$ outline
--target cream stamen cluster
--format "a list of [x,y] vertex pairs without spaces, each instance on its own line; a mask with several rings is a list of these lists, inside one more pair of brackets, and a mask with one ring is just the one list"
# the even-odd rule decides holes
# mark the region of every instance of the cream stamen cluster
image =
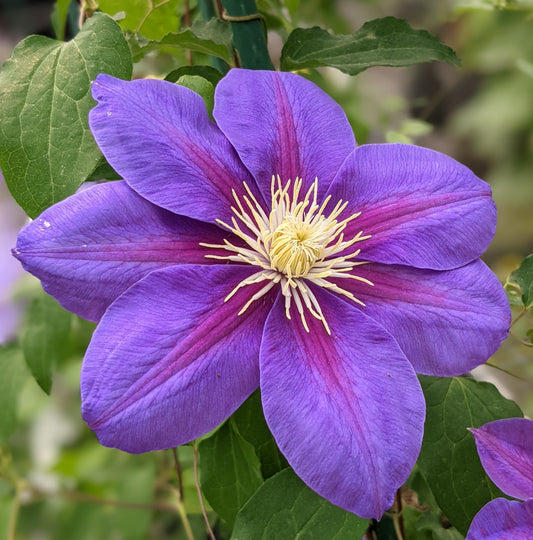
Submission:
[[358,217],[361,213],[356,213],[341,221],[336,220],[347,206],[347,202],[339,201],[328,216],[324,212],[332,196],[327,197],[320,206],[317,202],[318,179],[314,181],[304,197],[300,198],[302,180],[297,177],[293,184],[290,179],[283,187],[280,177],[273,176],[271,184],[271,209],[268,216],[244,182],[246,193],[241,198],[233,191],[236,206],[231,208],[234,215],[231,225],[220,220],[216,221],[244,241],[245,246],[236,246],[226,239],[223,245],[200,244],[205,247],[225,249],[230,255],[209,255],[205,257],[244,263],[256,266],[261,269],[239,283],[224,301],[228,301],[241,287],[265,281],[265,285],[249,299],[240,311],[239,316],[253,303],[279,283],[285,300],[286,317],[290,319],[290,306],[294,303],[300,315],[304,327],[308,333],[309,329],[305,316],[306,310],[323,323],[329,334],[330,330],[317,300],[307,282],[314,284],[347,297],[361,305],[365,305],[352,294],[328,279],[333,278],[350,278],[372,285],[370,281],[352,273],[355,266],[362,265],[365,261],[353,261],[360,253],[359,249],[340,256],[352,245],[371,237],[360,231],[352,238],[345,241],[343,232],[349,222]]

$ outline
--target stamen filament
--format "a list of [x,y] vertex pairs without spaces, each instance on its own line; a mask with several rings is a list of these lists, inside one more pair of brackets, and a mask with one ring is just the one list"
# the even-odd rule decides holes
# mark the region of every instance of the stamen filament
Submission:
[[325,212],[332,195],[327,196],[319,206],[318,201],[318,179],[314,180],[302,198],[300,196],[303,184],[302,179],[289,180],[283,185],[279,176],[272,176],[271,187],[271,211],[267,214],[247,184],[243,183],[245,192],[241,197],[232,189],[235,206],[231,206],[231,225],[217,218],[218,225],[227,230],[244,242],[245,246],[239,246],[224,238],[224,244],[200,243],[202,247],[225,250],[228,255],[205,254],[206,258],[250,265],[261,269],[240,282],[226,297],[224,301],[229,301],[241,288],[264,281],[268,282],[247,300],[238,313],[242,314],[256,301],[263,297],[278,284],[284,299],[286,318],[291,319],[290,313],[293,302],[305,330],[311,332],[306,317],[306,311],[322,323],[327,333],[331,332],[317,299],[309,285],[314,285],[344,296],[362,306],[366,305],[352,293],[329,280],[349,278],[370,286],[374,285],[371,281],[353,273],[355,267],[368,262],[353,260],[360,255],[360,249],[341,256],[354,244],[369,239],[371,235],[364,235],[362,230],[346,241],[345,236],[348,224],[359,216],[360,212],[355,213],[340,221],[336,219],[348,208],[348,202],[339,200],[327,217]]

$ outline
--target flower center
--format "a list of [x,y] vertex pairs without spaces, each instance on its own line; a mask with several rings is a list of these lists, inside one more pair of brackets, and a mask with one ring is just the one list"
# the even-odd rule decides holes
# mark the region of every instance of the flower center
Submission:
[[327,278],[351,278],[372,286],[373,282],[352,273],[355,267],[366,261],[354,261],[361,251],[347,251],[353,244],[369,238],[360,231],[348,240],[344,239],[344,231],[348,223],[361,214],[356,213],[341,221],[336,220],[347,206],[347,202],[339,201],[327,216],[325,210],[331,198],[329,195],[319,207],[317,203],[318,179],[314,181],[305,196],[301,197],[302,180],[298,178],[292,184],[291,179],[283,186],[279,177],[273,176],[271,186],[271,209],[268,216],[255,198],[248,186],[244,183],[246,194],[240,198],[233,191],[236,207],[232,207],[232,226],[218,220],[219,224],[244,241],[245,246],[236,246],[226,239],[223,245],[200,244],[205,247],[224,249],[229,255],[205,255],[210,258],[249,264],[258,267],[258,271],[239,283],[224,301],[229,300],[240,288],[255,283],[266,282],[263,288],[253,295],[240,311],[239,316],[255,301],[263,296],[278,283],[285,300],[286,317],[290,319],[290,306],[294,303],[300,315],[304,328],[309,332],[305,315],[306,311],[323,323],[328,333],[330,331],[319,304],[307,281],[347,297],[361,305],[365,304]]

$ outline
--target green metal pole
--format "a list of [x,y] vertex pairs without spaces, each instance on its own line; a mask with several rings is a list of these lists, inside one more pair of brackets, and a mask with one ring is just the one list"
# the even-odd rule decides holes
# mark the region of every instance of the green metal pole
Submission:
[[[198,5],[201,16],[203,20],[208,21],[218,15],[214,5],[214,0],[198,0]],[[214,57],[210,57],[210,64],[223,74],[227,73],[229,66],[222,59],[212,56]]]
[[237,52],[241,67],[251,69],[260,69],[273,70],[274,68],[268,53],[265,27],[262,17],[258,12],[256,4],[254,0],[220,0],[225,11],[224,18],[230,22],[233,33],[233,43],[234,47]]

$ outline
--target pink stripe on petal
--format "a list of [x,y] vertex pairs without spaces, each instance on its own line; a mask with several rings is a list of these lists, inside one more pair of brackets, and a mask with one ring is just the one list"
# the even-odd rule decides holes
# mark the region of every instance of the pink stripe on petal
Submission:
[[522,503],[501,498],[498,498],[491,501],[487,504],[477,513],[472,522],[467,535],[466,540],[531,540],[533,537],[533,499]]
[[351,128],[341,107],[314,84],[299,75],[269,71],[253,71],[233,68],[219,83],[216,90],[214,116],[219,126],[234,146],[243,162],[251,172],[269,204],[271,175],[279,175],[284,184],[288,179],[302,178],[304,182],[302,192],[306,191],[317,176],[319,181],[319,197],[323,196],[342,163],[356,145]]
[[90,113],[90,127],[99,146],[109,162],[134,190],[155,204],[176,213],[213,223],[218,219],[227,220],[231,215],[230,206],[234,204],[232,189],[242,190],[242,183],[246,181],[257,197],[261,200],[253,179],[241,162],[231,144],[213,122],[208,118],[202,98],[191,90],[165,81],[149,80],[122,81],[106,75],[99,75],[93,86],[93,96],[99,103]]
[[507,336],[510,323],[510,308],[502,287],[497,278],[484,263],[478,260],[455,270],[445,271],[424,270],[402,266],[371,263],[356,267],[352,273],[373,282],[375,286],[349,279],[337,279],[335,283],[351,292],[367,305],[361,310],[375,320],[392,334],[418,373],[439,376],[454,376],[462,374],[485,362]]
[[84,360],[81,379],[83,417],[96,434],[102,444],[135,453],[173,447],[193,440],[214,428],[231,414],[258,386],[258,355],[263,325],[274,299],[269,295],[251,305],[241,316],[236,315],[243,305],[262,285],[258,284],[241,288],[228,302],[223,301],[236,284],[252,273],[248,268],[229,265],[219,266],[186,266],[164,269],[153,273],[133,286],[110,307],[97,328]]
[[205,255],[213,251],[199,245],[200,242],[220,243],[224,232],[218,227],[173,214],[152,204],[138,195],[121,180],[92,187],[70,197],[48,209],[20,232],[14,254],[22,263],[25,269],[40,279],[45,290],[54,297],[66,308],[89,320],[97,321],[112,302],[131,285],[152,271],[177,264],[213,264]]
[[465,264],[479,257],[491,241],[496,228],[496,210],[489,185],[478,178],[466,167],[449,157],[434,151],[412,145],[396,144],[359,146],[345,162],[329,191],[333,204],[342,199],[349,202],[345,215],[362,212],[346,229],[345,235],[348,239],[361,230],[372,237],[358,245],[361,249],[361,256],[370,261],[392,264],[400,264],[429,269],[451,269]]
[[286,319],[282,297],[278,298],[266,322],[260,358],[262,400],[266,420],[281,450],[297,474],[308,486],[333,503],[362,517],[379,519],[392,502],[396,491],[408,476],[419,452],[423,431],[425,403],[418,381],[411,366],[391,336],[381,327],[358,310],[328,292],[313,288],[333,335],[328,335],[322,323],[308,314],[309,334],[305,331],[296,309],[291,309],[291,320]]
[[471,431],[475,437],[478,453],[484,468],[491,479],[503,492],[512,497],[524,500],[533,498],[533,420],[521,418],[512,418],[491,422]]

